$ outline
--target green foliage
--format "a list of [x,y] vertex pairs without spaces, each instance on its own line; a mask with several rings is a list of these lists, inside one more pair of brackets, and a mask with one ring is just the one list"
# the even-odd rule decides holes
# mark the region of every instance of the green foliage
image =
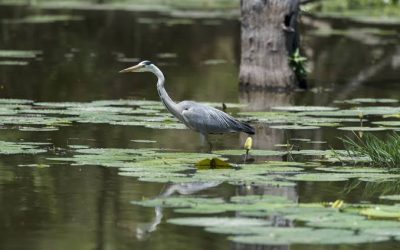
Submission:
[[301,81],[305,79],[307,75],[307,72],[305,68],[305,64],[307,60],[307,58],[302,56],[299,51],[299,49],[295,49],[297,50],[289,57],[289,64],[292,69],[294,72],[297,78]]
[[392,168],[398,167],[400,163],[400,135],[396,133],[392,133],[394,134],[388,135],[385,139],[381,139],[374,135],[370,134],[365,134],[362,138],[355,134],[357,139],[352,139],[348,137],[341,139],[350,155],[357,156],[357,155],[366,156],[371,159],[371,164],[375,166],[383,167]]

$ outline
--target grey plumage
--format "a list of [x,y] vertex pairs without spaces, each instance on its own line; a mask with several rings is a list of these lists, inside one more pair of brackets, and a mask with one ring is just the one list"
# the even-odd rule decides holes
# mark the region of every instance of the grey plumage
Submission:
[[164,87],[165,78],[161,70],[149,61],[144,61],[134,66],[120,71],[121,73],[128,72],[151,72],[156,75],[158,79],[157,84],[157,90],[161,100],[167,110],[188,127],[200,133],[205,137],[209,134],[216,134],[232,132],[243,132],[249,134],[254,134],[255,130],[252,126],[246,123],[239,121],[231,116],[222,111],[215,108],[191,101],[183,101],[179,103],[175,103],[169,96]]
[[244,132],[248,134],[254,134],[254,128],[247,124],[239,121],[222,111],[212,107],[190,101],[183,101],[177,104],[180,107],[183,120],[181,120],[186,126],[199,132],[203,134],[215,134],[231,132]]

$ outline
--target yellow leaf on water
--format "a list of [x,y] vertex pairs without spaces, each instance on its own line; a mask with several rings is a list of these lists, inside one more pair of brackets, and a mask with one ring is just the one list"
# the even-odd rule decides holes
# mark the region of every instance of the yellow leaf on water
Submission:
[[217,158],[213,158],[211,159],[204,159],[196,163],[197,168],[200,169],[227,169],[232,168],[234,167],[227,162]]

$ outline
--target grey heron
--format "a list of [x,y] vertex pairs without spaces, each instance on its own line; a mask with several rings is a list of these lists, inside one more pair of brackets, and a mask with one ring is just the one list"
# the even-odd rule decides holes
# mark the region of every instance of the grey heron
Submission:
[[211,149],[212,145],[208,140],[208,134],[218,134],[232,132],[243,132],[249,134],[254,134],[255,130],[253,127],[246,123],[239,121],[226,113],[213,107],[191,101],[184,101],[176,103],[170,98],[164,87],[165,77],[159,68],[149,61],[143,61],[134,66],[121,70],[120,73],[137,72],[152,72],[158,79],[157,84],[157,88],[161,101],[169,112],[188,127],[200,133],[209,144]]

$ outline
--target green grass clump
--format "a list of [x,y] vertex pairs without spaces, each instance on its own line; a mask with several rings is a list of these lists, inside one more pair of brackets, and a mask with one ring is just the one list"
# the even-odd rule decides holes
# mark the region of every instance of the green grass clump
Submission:
[[371,160],[371,165],[380,167],[393,168],[398,168],[400,165],[400,135],[396,133],[392,133],[394,134],[387,135],[383,140],[374,135],[370,134],[365,134],[362,139],[360,136],[356,135],[356,139],[352,139],[348,137],[341,139],[343,142],[346,149],[350,155],[363,156],[368,156]]

